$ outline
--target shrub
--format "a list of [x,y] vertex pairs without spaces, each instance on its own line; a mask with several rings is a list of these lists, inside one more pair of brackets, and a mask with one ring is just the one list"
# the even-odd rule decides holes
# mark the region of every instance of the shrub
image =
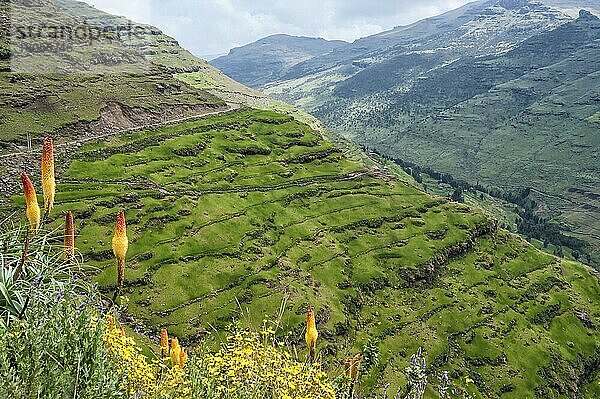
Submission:
[[25,317],[29,301],[36,295],[40,301],[46,295],[52,295],[56,292],[86,292],[91,288],[83,280],[79,279],[82,269],[75,258],[65,259],[64,252],[62,246],[57,249],[53,242],[60,241],[63,237],[54,237],[54,233],[49,233],[33,235],[26,234],[24,227],[13,224],[8,218],[0,222],[0,327],[7,326],[11,322]]
[[118,384],[120,380],[116,372],[116,365],[107,358],[107,353],[103,340],[103,326],[98,320],[101,303],[96,289],[81,278],[81,269],[75,257],[66,257],[63,246],[56,244],[61,242],[63,237],[40,231],[34,235],[26,233],[23,227],[15,225],[8,218],[0,223],[0,245],[2,264],[0,268],[0,389],[0,397],[13,399],[28,398],[107,398],[122,397]]
[[70,293],[62,291],[48,291],[35,296],[30,300],[27,315],[23,320],[11,323],[8,327],[0,328],[0,397],[17,399],[34,398],[92,398],[97,399],[121,397],[116,366],[106,355],[106,350],[103,343],[103,329],[101,323],[97,323],[97,312],[91,305],[92,297],[75,297]]

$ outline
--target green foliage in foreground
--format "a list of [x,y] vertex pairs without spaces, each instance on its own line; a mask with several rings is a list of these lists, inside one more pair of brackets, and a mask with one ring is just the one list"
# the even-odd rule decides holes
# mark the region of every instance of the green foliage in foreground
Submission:
[[65,259],[63,251],[53,251],[49,241],[62,240],[62,236],[58,236],[56,232],[29,236],[23,227],[14,224],[15,215],[10,215],[5,219],[0,221],[0,246],[1,250],[0,261],[0,326],[5,326],[17,320],[21,319],[27,310],[33,296],[42,296],[57,292],[64,292],[68,289],[85,289],[87,285],[76,277],[84,275],[77,261],[70,262]]
[[118,385],[117,365],[107,358],[103,340],[103,327],[96,323],[96,328],[92,327],[92,322],[98,320],[98,312],[93,307],[86,305],[83,298],[74,295],[70,292],[58,291],[39,291],[32,298],[28,312],[22,321],[13,323],[7,328],[0,328],[0,397],[16,399],[37,398],[80,398],[99,399],[123,397]]
[[121,397],[117,388],[116,365],[108,360],[104,349],[102,325],[92,322],[98,320],[99,312],[95,307],[99,302],[97,292],[81,278],[81,268],[76,261],[66,261],[61,243],[63,238],[55,233],[43,233],[29,237],[22,227],[13,224],[14,214],[0,222],[0,243],[2,264],[0,270],[0,361],[0,397],[14,399],[37,398],[84,398],[97,399]]
[[[161,359],[158,351],[146,357],[136,342],[124,333],[112,315],[118,313],[119,307],[106,308],[107,301],[100,298],[96,289],[80,279],[63,280],[64,269],[48,255],[62,255],[64,251],[60,244],[61,238],[39,233],[35,240],[45,242],[45,246],[30,245],[20,274],[14,281],[26,284],[30,275],[35,275],[36,268],[52,271],[48,278],[36,278],[32,289],[27,292],[26,305],[6,323],[0,324],[0,397],[15,399],[37,398],[42,399],[71,398],[100,399],[111,398],[152,399],[171,399],[214,398],[227,399],[250,398],[262,399],[291,398],[334,399],[336,390],[348,388],[348,380],[341,376],[335,386],[318,364],[309,364],[292,357],[281,342],[277,342],[271,329],[265,325],[260,333],[237,327],[229,330],[229,335],[217,353],[211,352],[206,345],[186,349],[192,354],[174,365],[169,357]],[[3,236],[3,256],[23,250],[19,242],[28,240],[18,227]],[[11,312],[10,303],[0,301],[0,313]],[[14,293],[20,286],[14,285],[8,288]]]
[[[391,383],[390,392],[406,384],[402,372],[412,354],[422,345],[433,375],[447,370],[456,392],[480,398],[504,397],[597,395],[600,386],[592,383],[599,358],[600,285],[597,278],[581,264],[556,259],[505,232],[495,232],[494,221],[468,207],[429,196],[400,182],[380,178],[360,164],[349,161],[305,126],[284,115],[261,111],[243,111],[155,130],[138,132],[83,147],[59,181],[56,214],[71,208],[80,227],[76,244],[93,265],[104,269],[96,278],[106,292],[114,286],[115,273],[110,244],[115,212],[123,206],[128,219],[130,247],[125,289],[131,300],[128,308],[136,324],[155,336],[161,326],[190,342],[198,342],[209,330],[221,331],[243,309],[253,316],[254,322],[278,313],[283,299],[288,300],[281,326],[301,345],[303,314],[309,305],[316,306],[321,355],[342,359],[359,351],[368,340],[377,339],[380,361],[364,377],[360,388],[365,392],[383,391]],[[436,396],[432,388],[426,395]]]

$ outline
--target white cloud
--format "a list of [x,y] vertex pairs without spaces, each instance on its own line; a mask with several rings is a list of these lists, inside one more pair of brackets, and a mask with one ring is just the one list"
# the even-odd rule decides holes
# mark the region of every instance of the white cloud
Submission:
[[186,48],[198,55],[207,58],[227,53],[229,49],[249,43],[271,34],[284,33],[295,35],[313,36],[350,41],[401,25],[405,25],[416,21],[466,4],[469,0],[381,0],[377,1],[339,0],[308,0],[293,2],[284,0],[88,0],[89,3],[104,11],[125,16],[133,20],[157,26],[166,33],[174,37]]
[[152,2],[148,0],[131,0],[124,2],[121,0],[88,0],[85,2],[111,14],[118,15],[122,15],[137,22],[146,23],[152,23],[153,19],[152,16],[154,9]]

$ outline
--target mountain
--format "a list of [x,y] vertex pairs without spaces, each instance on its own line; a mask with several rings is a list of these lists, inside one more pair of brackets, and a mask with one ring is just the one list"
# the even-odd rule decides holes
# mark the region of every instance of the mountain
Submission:
[[[514,228],[545,241],[573,248],[588,262],[600,265],[599,204],[597,156],[598,136],[598,22],[593,14],[583,10],[575,19],[547,4],[566,7],[577,2],[492,1],[475,2],[444,14],[362,39],[324,55],[297,64],[282,78],[265,85],[265,93],[294,104],[316,115],[328,126],[360,143],[400,162],[451,176],[464,187],[477,187],[502,199],[517,197],[527,189],[530,206],[519,209]],[[599,2],[581,2],[594,5]]]
[[[394,132],[371,132],[364,136],[365,143],[376,141],[384,153],[449,173],[458,178],[518,193],[529,186],[533,192],[528,196],[537,203],[537,209],[565,226],[571,235],[591,243],[593,258],[598,256],[599,207],[598,152],[600,144],[598,133],[598,86],[600,74],[600,19],[582,12],[581,17],[550,32],[532,37],[514,49],[502,55],[470,60],[464,59],[431,73],[427,77],[416,82],[407,93],[391,97],[389,107],[363,117],[368,121],[372,114],[381,126],[393,126]],[[335,120],[344,113],[331,113],[323,107],[319,114],[327,120]],[[339,94],[352,91],[354,82],[350,80],[338,87]],[[399,113],[414,118],[406,123],[398,122]],[[347,96],[344,101],[354,101]]]
[[[226,102],[217,96],[242,99],[248,96],[259,99],[265,97],[228,78],[219,71],[179,46],[177,41],[151,26],[135,23],[124,18],[106,14],[82,2],[67,0],[0,0],[2,29],[0,35],[0,154],[25,151],[33,143],[39,143],[43,136],[50,132],[57,141],[86,140],[95,136],[133,127],[232,108]],[[25,166],[21,158],[7,156],[2,158],[3,166],[0,176],[0,186],[4,189],[14,189],[18,182],[11,177]],[[178,76],[201,77],[204,84],[201,90],[181,82]],[[49,14],[54,16],[46,25],[41,25],[39,21]],[[80,28],[83,38],[78,38],[73,32]],[[65,33],[56,35],[61,26]]]
[[545,4],[561,11],[575,18],[578,16],[580,10],[583,9],[587,10],[600,17],[600,0],[541,0],[543,4]]
[[[402,391],[407,385],[405,370],[413,353],[423,347],[429,381],[425,397],[437,398],[437,376],[447,370],[452,391],[459,397],[488,398],[599,397],[600,331],[600,275],[586,265],[542,253],[520,237],[498,228],[497,221],[480,210],[420,191],[408,174],[357,161],[294,116],[232,103],[240,99],[271,107],[262,95],[231,81],[200,60],[193,59],[171,39],[150,27],[137,36],[103,41],[90,47],[81,42],[46,55],[48,63],[34,64],[37,52],[25,52],[12,41],[5,47],[33,63],[16,65],[10,57],[0,75],[3,93],[0,111],[23,126],[2,137],[5,144],[0,150],[1,177],[14,182],[23,168],[39,188],[39,154],[27,147],[27,131],[36,143],[44,134],[56,138],[57,189],[56,206],[44,224],[52,231],[62,228],[63,212],[72,210],[76,223],[76,246],[105,296],[112,297],[116,274],[110,242],[117,210],[125,210],[129,243],[124,291],[129,300],[119,316],[142,337],[155,337],[164,326],[187,346],[218,343],[222,333],[234,319],[242,319],[259,329],[263,319],[280,319],[277,333],[302,359],[306,353],[303,341],[305,311],[312,306],[316,311],[319,355],[335,366],[325,371],[338,376],[342,360],[361,351],[380,361],[362,364],[359,387],[364,396]],[[27,7],[12,9],[33,24],[49,15],[61,22],[77,24],[92,13],[97,24],[115,18],[76,2],[45,3],[28,1]],[[12,185],[3,186],[3,215],[22,210],[24,201]],[[22,67],[31,65],[62,71],[46,75]],[[185,115],[173,111],[175,106],[187,105]],[[99,129],[104,120],[122,121]],[[120,19],[119,26],[138,26]]]
[[233,79],[251,87],[260,87],[264,84],[278,79],[286,73],[289,68],[308,59],[328,53],[348,43],[338,40],[330,41],[319,38],[300,37],[281,34],[269,36],[247,45],[231,49],[229,54],[210,61],[211,64]]
[[388,31],[357,40],[328,54],[310,59],[293,67],[281,80],[289,80],[303,77],[330,69],[334,69],[341,75],[339,79],[351,76],[367,66],[401,54],[431,54],[441,58],[440,63],[448,62],[458,56],[471,55],[483,55],[499,51],[504,51],[512,45],[537,33],[542,32],[567,21],[568,17],[560,12],[538,3],[533,3],[526,0],[486,0],[472,3],[438,16],[426,19],[407,26],[400,26]]
[[[69,1],[3,1],[0,5],[9,25],[0,39],[3,48],[11,48],[11,52],[5,52],[1,62],[3,72],[0,96],[1,109],[0,144],[6,146],[10,143],[25,143],[28,134],[34,141],[40,139],[43,132],[54,131],[58,134],[69,134],[69,128],[81,120],[92,121],[104,115],[109,119],[116,114],[127,114],[127,109],[138,109],[138,118],[160,118],[222,106],[223,101],[207,93],[183,85],[172,76],[172,69],[201,70],[213,68],[179,47],[175,40],[162,34],[158,29],[142,25],[132,25],[124,18],[107,16],[84,3]],[[102,29],[106,27],[125,27],[139,30],[140,34],[129,35],[122,40],[114,40],[114,30],[98,36],[96,46],[88,45],[86,36],[79,38],[72,34],[56,34],[53,29],[59,26],[83,29],[87,24]],[[55,14],[54,25],[44,28],[38,25],[40,16]],[[128,123],[123,116],[122,120],[101,120],[110,126]],[[109,116],[105,113],[111,108],[120,108]],[[173,60],[177,60],[177,67],[173,67]]]
[[[104,120],[105,111],[116,105],[122,109],[117,112],[125,118],[134,117],[140,119],[157,120],[198,113],[201,108],[210,109],[226,106],[224,101],[209,93],[220,95],[221,91],[245,93],[253,96],[257,93],[228,78],[219,71],[179,46],[177,41],[151,26],[135,23],[125,18],[106,14],[83,2],[68,0],[0,0],[3,28],[0,32],[0,71],[14,73],[1,75],[5,80],[0,87],[0,120],[0,146],[8,145],[8,141],[23,143],[28,132],[33,140],[40,138],[42,132],[68,133],[69,126],[83,120],[90,121],[98,119],[110,126],[122,127],[119,123],[128,121]],[[203,91],[181,83],[174,75],[201,74],[206,83]],[[39,17],[48,15],[56,15],[47,25],[39,25]],[[77,29],[81,30],[82,39],[76,36]],[[61,74],[60,78],[53,78],[52,74]],[[126,112],[134,107],[137,112]]]

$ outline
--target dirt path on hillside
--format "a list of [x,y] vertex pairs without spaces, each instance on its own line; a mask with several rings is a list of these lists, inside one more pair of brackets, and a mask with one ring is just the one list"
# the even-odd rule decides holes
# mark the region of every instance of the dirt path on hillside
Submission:
[[[142,130],[157,128],[227,113],[240,109],[242,105],[235,103],[226,103],[226,108],[211,110],[188,116],[175,118],[162,121],[138,125],[134,127],[122,128],[115,127],[106,132],[98,133],[83,130],[80,138],[55,143],[56,165],[56,172],[58,176],[65,170],[69,163],[68,154],[73,153],[85,143]],[[41,154],[41,145],[34,149],[27,149],[22,147],[16,151],[0,154],[0,192],[4,195],[0,195],[0,205],[5,205],[9,200],[11,195],[17,192],[20,186],[19,174],[23,171],[30,173],[34,176],[39,173],[39,158]],[[82,126],[79,130],[86,128]]]
[[[213,116],[233,111],[241,108],[241,105],[236,103],[227,103],[227,109],[222,109],[184,117],[173,119],[167,121],[142,125],[130,128],[117,130],[102,134],[69,141],[57,144],[54,145],[55,150],[64,147],[71,145],[80,145],[84,143],[112,136],[136,131],[149,129],[166,126],[196,119],[200,119],[204,117]],[[0,154],[0,159],[20,156],[34,154],[41,154],[40,148],[35,150],[12,152],[4,154]]]

